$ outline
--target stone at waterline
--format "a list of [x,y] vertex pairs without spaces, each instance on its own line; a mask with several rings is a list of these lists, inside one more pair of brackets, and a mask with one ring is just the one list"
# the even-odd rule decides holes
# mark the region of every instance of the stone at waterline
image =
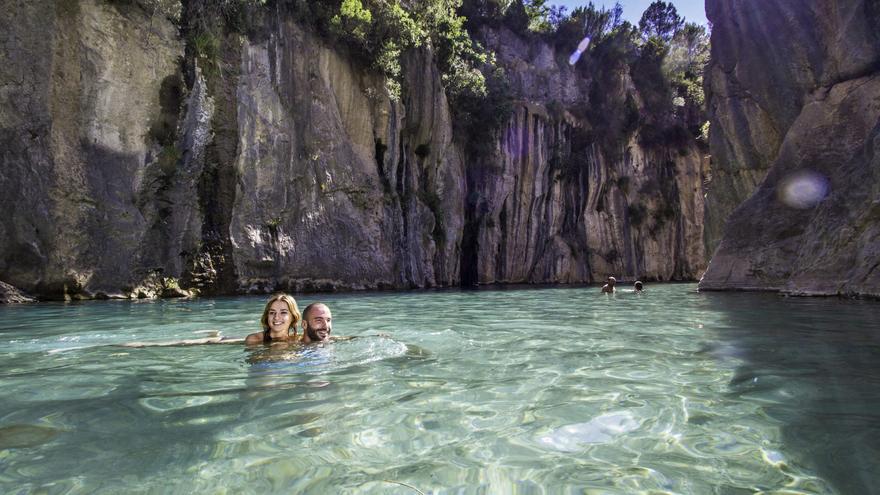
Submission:
[[32,297],[15,287],[0,280],[0,304],[24,303],[37,301]]

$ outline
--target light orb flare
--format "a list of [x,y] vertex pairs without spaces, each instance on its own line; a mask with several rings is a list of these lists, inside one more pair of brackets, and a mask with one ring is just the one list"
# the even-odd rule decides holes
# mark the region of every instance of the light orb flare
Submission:
[[587,49],[589,45],[590,41],[590,37],[586,35],[580,42],[577,48],[571,55],[569,58],[569,64],[574,65],[578,61],[581,56]]
[[810,208],[816,205],[826,197],[829,191],[829,182],[822,174],[809,170],[802,170],[791,174],[781,181],[777,190],[779,200],[783,203],[790,207],[800,209]]

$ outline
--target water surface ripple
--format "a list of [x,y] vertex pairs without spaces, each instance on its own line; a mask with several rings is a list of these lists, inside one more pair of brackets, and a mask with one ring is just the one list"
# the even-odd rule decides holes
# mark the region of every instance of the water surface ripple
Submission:
[[[0,307],[0,493],[380,493],[491,494],[867,494],[880,485],[880,342],[877,303],[823,299],[793,299],[764,294],[699,294],[692,283],[650,286],[644,294],[599,295],[597,288],[514,288],[500,290],[349,294],[319,296],[333,308],[336,334],[361,336],[353,341],[281,352],[230,345],[140,348],[118,347],[128,341],[192,338],[209,329],[240,337],[257,329],[263,298],[249,297],[191,301],[100,302]],[[317,297],[298,298],[302,307]]]

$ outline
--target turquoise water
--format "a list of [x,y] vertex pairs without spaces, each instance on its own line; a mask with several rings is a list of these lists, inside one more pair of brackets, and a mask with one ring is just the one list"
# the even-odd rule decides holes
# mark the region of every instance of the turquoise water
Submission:
[[[597,287],[329,295],[319,297],[334,309],[334,334],[364,336],[352,341],[294,351],[247,350],[240,344],[132,349],[113,345],[130,341],[192,338],[209,329],[240,337],[257,329],[264,298],[251,297],[190,301],[99,302],[0,307],[0,493],[251,493],[622,494],[873,493],[880,484],[880,321],[877,302],[785,298],[764,294],[697,293],[695,284],[650,286],[645,294],[600,295]],[[301,307],[316,297],[301,296]]]

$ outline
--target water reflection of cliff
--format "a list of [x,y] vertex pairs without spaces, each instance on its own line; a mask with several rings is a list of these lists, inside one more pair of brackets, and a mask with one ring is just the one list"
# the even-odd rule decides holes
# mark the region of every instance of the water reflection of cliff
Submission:
[[709,304],[727,316],[727,324],[719,332],[720,341],[715,352],[720,360],[737,360],[740,364],[729,386],[731,397],[761,402],[767,415],[782,423],[782,437],[790,460],[808,467],[827,480],[842,494],[871,494],[880,483],[880,473],[875,469],[880,449],[880,335],[875,331],[880,325],[876,304],[856,301],[790,299],[758,294],[705,294]]

